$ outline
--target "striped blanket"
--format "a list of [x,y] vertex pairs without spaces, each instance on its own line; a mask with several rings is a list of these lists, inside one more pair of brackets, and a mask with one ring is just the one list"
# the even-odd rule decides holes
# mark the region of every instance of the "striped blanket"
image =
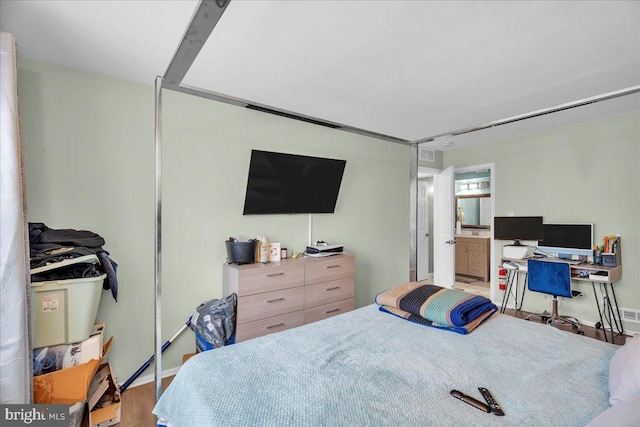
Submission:
[[444,288],[433,285],[425,285],[418,282],[411,282],[404,285],[398,286],[376,295],[376,302],[380,307],[380,311],[387,312],[410,321],[467,335],[497,311],[497,306],[485,297],[453,289]]

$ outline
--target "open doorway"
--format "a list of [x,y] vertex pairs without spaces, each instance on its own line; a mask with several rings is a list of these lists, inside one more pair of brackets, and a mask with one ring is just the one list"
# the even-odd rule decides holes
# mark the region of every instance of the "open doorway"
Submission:
[[417,221],[416,237],[417,263],[417,281],[423,281],[432,278],[434,269],[433,245],[434,209],[434,176],[440,172],[439,170],[425,167],[418,167]]
[[[432,283],[437,268],[453,268],[456,279],[454,288],[485,296],[493,300],[495,296],[495,262],[494,257],[495,247],[491,226],[495,209],[495,200],[493,188],[495,183],[493,164],[484,164],[454,169],[454,181],[452,198],[454,202],[453,209],[456,221],[455,240],[455,254],[453,266],[439,266],[434,260],[435,236],[439,235],[433,224],[443,223],[437,220],[438,209],[434,209],[434,200],[439,199],[438,186],[433,184],[434,178],[441,171],[428,168],[418,167],[418,214],[417,252],[418,280]],[[421,250],[420,222],[423,217],[422,210],[427,212],[426,220],[430,226],[425,234],[427,235],[426,248]],[[425,181],[427,205],[422,205],[420,198],[421,186],[420,181]],[[428,269],[426,275],[420,264],[426,264]],[[460,225],[456,224],[459,219]]]
[[491,240],[492,208],[492,185],[490,165],[478,165],[469,167],[454,169],[454,186],[456,226],[455,249],[455,288],[461,290],[490,298],[491,262]]

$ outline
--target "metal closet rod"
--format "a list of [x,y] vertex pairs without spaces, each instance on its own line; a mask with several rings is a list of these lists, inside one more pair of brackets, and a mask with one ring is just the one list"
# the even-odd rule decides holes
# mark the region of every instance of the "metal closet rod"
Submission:
[[638,85],[598,95],[543,109],[537,110],[527,113],[503,119],[480,125],[439,134],[414,141],[413,144],[419,144],[433,141],[439,138],[456,136],[516,122],[558,112],[599,102],[634,94],[640,92],[640,85]]
[[387,141],[407,145],[419,144],[433,141],[439,138],[456,136],[513,123],[591,104],[629,95],[640,92],[640,85],[598,95],[543,109],[537,110],[523,114],[502,119],[479,125],[442,133],[412,141],[364,129],[353,127],[339,123],[301,114],[286,110],[251,102],[243,99],[188,86],[163,83],[163,88],[237,106],[314,124]]

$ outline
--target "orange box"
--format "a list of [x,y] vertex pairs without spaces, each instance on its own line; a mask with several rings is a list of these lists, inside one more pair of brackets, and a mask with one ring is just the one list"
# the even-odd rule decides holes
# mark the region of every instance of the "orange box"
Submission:
[[81,401],[87,401],[89,386],[103,360],[106,356],[112,343],[113,337],[111,337],[103,347],[102,359],[93,359],[86,363],[35,377],[33,377],[34,403],[39,404],[64,404],[71,405]]

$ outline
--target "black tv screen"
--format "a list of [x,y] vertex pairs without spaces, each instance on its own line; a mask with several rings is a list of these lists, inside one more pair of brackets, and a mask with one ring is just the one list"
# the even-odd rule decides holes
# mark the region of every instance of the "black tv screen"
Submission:
[[517,217],[494,217],[494,238],[497,240],[516,240],[514,241],[524,240],[539,241],[543,239],[543,219],[541,216],[523,217]]
[[243,215],[262,214],[301,214],[330,213],[334,212],[345,167],[346,161],[340,160],[255,150],[252,150],[247,185]]

